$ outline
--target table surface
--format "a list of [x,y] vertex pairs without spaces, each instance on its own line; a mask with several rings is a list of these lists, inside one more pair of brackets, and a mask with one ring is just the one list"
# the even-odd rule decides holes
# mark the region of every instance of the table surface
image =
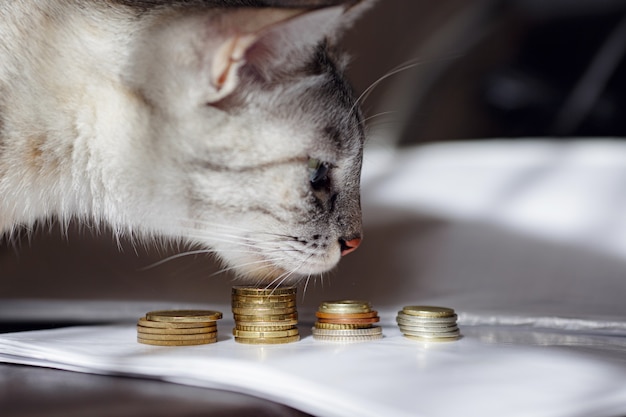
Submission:
[[241,416],[304,417],[309,415],[288,407],[258,398],[238,393],[179,385],[155,380],[85,374],[51,369],[16,365],[0,364],[0,407],[3,417],[70,416],[79,416],[83,417],[100,416],[158,417],[162,416],[193,417],[220,416],[236,417]]

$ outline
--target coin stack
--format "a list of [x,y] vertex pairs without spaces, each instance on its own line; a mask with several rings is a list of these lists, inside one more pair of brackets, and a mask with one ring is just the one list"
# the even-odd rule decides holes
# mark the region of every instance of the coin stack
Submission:
[[180,346],[197,345],[213,343],[217,342],[217,320],[222,318],[222,313],[217,311],[201,310],[167,310],[148,312],[145,317],[140,318],[137,324],[137,341],[140,343],[161,346]]
[[321,303],[316,314],[317,320],[312,330],[314,339],[323,341],[344,342],[352,342],[367,341],[381,339],[383,336],[381,327],[373,325],[380,320],[377,311],[372,310],[369,302],[358,300],[341,300],[337,301],[329,301]]
[[282,287],[274,288],[236,286],[232,290],[232,310],[235,322],[233,333],[237,342],[247,344],[284,344],[298,341],[300,338],[297,326],[296,287]]
[[407,338],[420,341],[433,342],[452,341],[460,339],[460,332],[457,326],[457,316],[453,309],[444,307],[426,306],[405,306],[398,314],[396,320],[401,331]]

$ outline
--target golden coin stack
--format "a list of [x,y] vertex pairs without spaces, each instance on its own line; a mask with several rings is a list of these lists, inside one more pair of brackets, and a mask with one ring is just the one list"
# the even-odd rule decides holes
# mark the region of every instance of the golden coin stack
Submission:
[[350,342],[367,341],[381,339],[383,336],[381,327],[373,325],[380,320],[377,311],[371,309],[370,303],[366,301],[356,300],[340,300],[338,301],[330,301],[321,303],[316,314],[317,320],[312,330],[313,337],[317,340],[339,342]]
[[284,344],[298,341],[300,338],[297,326],[296,287],[283,287],[273,288],[236,286],[232,290],[232,310],[235,322],[233,333],[237,342],[247,344]]
[[217,311],[201,310],[166,310],[148,312],[145,317],[140,318],[137,324],[137,341],[140,343],[161,346],[180,346],[197,345],[213,343],[217,342],[217,320],[222,318],[222,313]]
[[398,314],[396,320],[401,331],[407,338],[420,341],[435,342],[453,341],[460,339],[460,332],[457,323],[457,316],[453,309],[445,307],[425,306],[405,306]]

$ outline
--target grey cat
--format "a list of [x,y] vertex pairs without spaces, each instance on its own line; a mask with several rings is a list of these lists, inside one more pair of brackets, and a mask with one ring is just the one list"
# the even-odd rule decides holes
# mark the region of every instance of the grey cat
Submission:
[[0,233],[9,236],[21,225],[31,225],[41,219],[58,218],[63,226],[72,219],[111,226],[116,233],[147,238],[164,238],[204,246],[242,276],[273,283],[289,282],[328,270],[362,241],[359,187],[364,132],[362,116],[343,72],[346,60],[336,46],[338,36],[368,6],[367,2],[251,0],[216,1],[98,0],[3,0],[0,6]]

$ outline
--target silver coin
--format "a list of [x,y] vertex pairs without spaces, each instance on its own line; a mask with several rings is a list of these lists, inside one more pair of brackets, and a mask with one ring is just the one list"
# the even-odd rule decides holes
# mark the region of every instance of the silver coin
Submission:
[[459,330],[458,326],[454,325],[455,326],[439,327],[431,327],[419,326],[399,325],[400,330],[429,332],[434,333],[443,333],[455,331]]
[[424,323],[412,321],[406,321],[402,320],[404,321],[397,322],[398,326],[402,326],[417,327],[432,329],[443,329],[457,326],[457,322],[443,323]]
[[416,341],[427,342],[448,342],[455,341],[460,339],[460,336],[454,337],[430,337],[418,336],[404,335],[405,338]]
[[433,337],[441,338],[452,337],[456,337],[460,335],[460,331],[458,329],[454,331],[446,332],[438,332],[418,331],[401,329],[402,333],[405,335],[421,337],[426,337],[424,338]]
[[322,329],[314,327],[312,329],[312,334],[315,336],[359,336],[382,335],[382,327],[378,326],[374,326],[370,328],[358,329]]
[[457,315],[453,315],[449,317],[439,318],[426,318],[415,316],[407,315],[399,312],[395,320],[399,323],[404,323],[408,324],[413,323],[436,324],[443,323],[456,323],[457,319]]

